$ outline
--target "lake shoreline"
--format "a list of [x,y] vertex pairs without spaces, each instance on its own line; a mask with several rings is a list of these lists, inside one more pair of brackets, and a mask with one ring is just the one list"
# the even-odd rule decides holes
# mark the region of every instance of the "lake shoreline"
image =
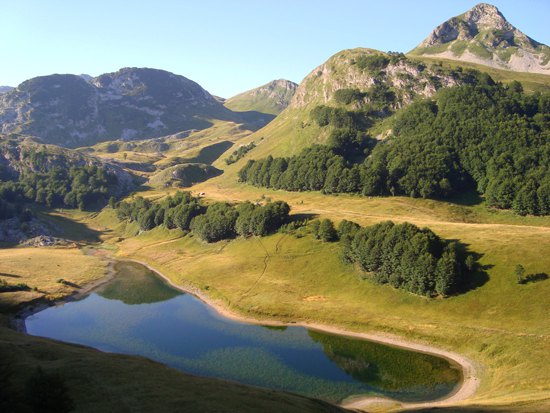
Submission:
[[397,336],[372,333],[355,332],[320,323],[294,322],[282,322],[274,320],[266,320],[243,315],[230,310],[224,305],[208,296],[204,291],[190,285],[184,286],[176,284],[168,277],[158,270],[147,263],[139,260],[127,257],[121,257],[121,260],[132,262],[142,265],[157,275],[172,287],[182,292],[191,294],[206,304],[222,316],[237,321],[258,325],[281,326],[299,326],[318,331],[348,337],[357,338],[440,357],[445,359],[459,366],[462,372],[462,379],[451,393],[439,399],[423,402],[403,402],[389,398],[374,396],[359,396],[346,399],[340,405],[345,408],[354,409],[363,409],[375,405],[398,405],[400,409],[409,409],[439,407],[454,405],[473,396],[477,390],[480,382],[474,362],[466,357],[456,353],[425,344],[411,342]]
[[117,262],[122,261],[133,262],[141,265],[148,269],[173,288],[192,295],[207,305],[219,315],[232,320],[258,325],[269,326],[298,326],[317,331],[342,336],[361,339],[403,349],[427,354],[443,358],[460,367],[462,374],[462,379],[449,394],[441,398],[424,402],[403,402],[390,398],[378,396],[352,396],[342,401],[339,405],[345,408],[360,410],[374,406],[392,406],[401,409],[408,409],[450,406],[473,396],[479,386],[479,380],[476,367],[472,361],[462,355],[425,344],[411,342],[397,336],[372,333],[356,332],[320,323],[294,322],[285,322],[242,315],[228,308],[218,300],[213,299],[200,289],[191,285],[178,285],[160,271],[145,262],[128,257],[110,260],[107,269],[107,275],[58,300],[52,301],[41,299],[29,303],[14,315],[11,321],[12,328],[19,332],[26,334],[25,319],[32,315],[56,304],[78,300],[113,279],[115,275],[115,267]]
[[109,282],[114,278],[116,272],[115,270],[116,260],[109,260],[106,267],[106,273],[103,277],[91,282],[67,295],[55,300],[50,300],[44,297],[44,296],[23,305],[21,309],[16,312],[10,318],[10,327],[16,331],[27,334],[25,320],[32,315],[58,304],[78,300],[96,289]]

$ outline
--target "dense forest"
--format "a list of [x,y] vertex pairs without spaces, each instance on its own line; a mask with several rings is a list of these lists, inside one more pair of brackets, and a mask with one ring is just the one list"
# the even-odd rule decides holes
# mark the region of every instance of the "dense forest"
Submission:
[[34,203],[51,207],[62,207],[86,209],[104,206],[108,201],[112,188],[116,187],[118,181],[117,176],[98,166],[80,166],[67,169],[59,167],[54,168],[44,173],[36,172],[22,172],[17,179],[0,181],[0,219],[5,219],[18,215],[22,221],[28,221],[30,217],[30,210],[24,207],[28,203]]
[[229,204],[220,202],[214,203],[207,206],[202,204],[200,199],[192,196],[189,192],[177,192],[174,196],[170,196],[158,203],[139,197],[130,202],[120,202],[117,207],[117,217],[121,220],[138,223],[141,230],[148,230],[162,225],[169,229],[178,228],[185,231],[192,231],[205,241],[210,242],[233,238],[238,235],[245,236],[255,235],[263,236],[276,231],[289,220],[290,207],[286,203],[281,201],[269,202],[264,205],[254,204],[247,202],[233,206]]
[[[239,172],[239,180],[255,185],[295,191],[319,190],[325,193],[360,193],[366,195],[402,195],[427,198],[447,198],[466,190],[475,190],[484,195],[489,206],[513,210],[520,214],[550,215],[550,94],[525,94],[517,81],[507,86],[495,82],[487,75],[479,73],[463,85],[441,90],[434,99],[419,101],[400,111],[395,116],[393,136],[376,144],[364,132],[366,124],[357,115],[338,108],[319,107],[312,110],[311,117],[321,126],[333,128],[327,145],[315,145],[290,158],[268,158],[249,161]],[[344,103],[363,98],[361,92],[345,90],[337,97]],[[381,102],[392,97],[382,95]]]
[[345,261],[351,263],[358,264],[361,269],[371,274],[368,278],[376,283],[387,284],[420,295],[433,296],[438,295],[445,296],[455,293],[464,283],[464,273],[466,269],[471,270],[475,263],[471,256],[466,257],[460,253],[456,243],[443,240],[427,228],[421,229],[411,223],[396,224],[390,221],[363,228],[352,222],[344,220],[339,225],[338,232],[342,246],[342,254]]

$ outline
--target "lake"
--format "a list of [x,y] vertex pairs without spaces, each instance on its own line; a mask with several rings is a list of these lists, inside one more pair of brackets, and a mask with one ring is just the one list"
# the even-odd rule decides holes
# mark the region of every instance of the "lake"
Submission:
[[357,395],[385,396],[404,401],[419,401],[437,399],[451,392],[462,378],[460,368],[446,359],[363,340],[325,333],[297,326],[277,327],[249,324],[225,318],[197,298],[173,288],[144,266],[131,262],[118,262],[115,267],[116,275],[113,279],[82,299],[51,307],[26,318],[26,329],[29,334],[85,345],[109,352],[140,355],[192,374],[226,379],[246,384],[293,392],[336,402]]

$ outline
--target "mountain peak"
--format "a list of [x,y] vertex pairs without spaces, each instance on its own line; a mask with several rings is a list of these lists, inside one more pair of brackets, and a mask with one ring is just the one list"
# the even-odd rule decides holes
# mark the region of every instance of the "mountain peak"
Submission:
[[479,3],[471,9],[464,14],[464,19],[469,22],[479,24],[477,25],[492,26],[503,26],[509,24],[505,18],[496,6],[486,3]]
[[480,3],[461,15],[451,18],[434,29],[430,35],[415,49],[409,53],[415,55],[430,55],[449,59],[466,61],[509,70],[550,74],[550,48],[533,40],[511,24],[495,6],[485,3]]

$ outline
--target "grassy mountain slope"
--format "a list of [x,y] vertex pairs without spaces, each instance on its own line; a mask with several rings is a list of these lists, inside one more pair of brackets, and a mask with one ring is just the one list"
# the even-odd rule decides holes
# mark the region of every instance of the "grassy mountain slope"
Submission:
[[298,86],[296,83],[282,79],[273,81],[254,89],[242,93],[228,99],[223,103],[228,109],[239,112],[254,111],[268,114],[277,115],[288,106]]

